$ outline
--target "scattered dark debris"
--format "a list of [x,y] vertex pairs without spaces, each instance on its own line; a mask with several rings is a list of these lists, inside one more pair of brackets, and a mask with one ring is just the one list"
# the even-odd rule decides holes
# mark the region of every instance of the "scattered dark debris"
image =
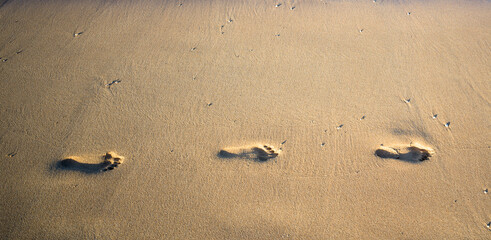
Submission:
[[115,80],[114,80],[111,82],[105,85],[108,87],[111,87],[112,85],[117,84],[121,82],[121,80],[117,79]]

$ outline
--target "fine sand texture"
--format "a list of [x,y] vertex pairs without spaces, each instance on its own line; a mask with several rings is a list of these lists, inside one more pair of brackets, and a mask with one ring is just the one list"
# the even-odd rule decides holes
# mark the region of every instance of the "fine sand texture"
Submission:
[[0,239],[489,239],[491,235],[491,146],[491,2],[474,0],[425,1],[419,0],[294,0],[174,0],[79,0],[0,0]]

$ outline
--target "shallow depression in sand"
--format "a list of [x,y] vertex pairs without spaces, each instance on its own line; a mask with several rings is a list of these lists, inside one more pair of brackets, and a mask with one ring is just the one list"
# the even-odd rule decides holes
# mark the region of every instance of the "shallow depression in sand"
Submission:
[[396,159],[413,163],[418,163],[429,159],[434,153],[433,149],[419,144],[413,143],[415,144],[403,145],[385,146],[381,146],[375,151],[375,155],[381,158],[389,158]]
[[274,148],[273,146],[265,144],[255,144],[257,145],[252,145],[237,147],[231,147],[225,148],[219,151],[218,157],[223,158],[240,158],[253,160],[257,161],[262,162],[268,161],[270,159],[275,158],[279,155],[281,151]]
[[119,155],[114,152],[108,152],[102,156],[94,157],[85,157],[72,156],[59,161],[57,164],[58,169],[67,170],[77,171],[87,173],[96,173],[108,171],[113,170],[123,163],[124,159],[125,158]]

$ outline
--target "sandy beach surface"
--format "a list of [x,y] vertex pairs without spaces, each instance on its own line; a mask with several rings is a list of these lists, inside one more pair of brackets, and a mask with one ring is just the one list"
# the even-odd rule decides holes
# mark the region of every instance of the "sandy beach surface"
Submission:
[[169,1],[90,0],[70,1],[0,0],[0,239],[491,239],[491,199],[487,189],[491,187],[491,1],[420,1],[416,0],[312,1],[187,0]]

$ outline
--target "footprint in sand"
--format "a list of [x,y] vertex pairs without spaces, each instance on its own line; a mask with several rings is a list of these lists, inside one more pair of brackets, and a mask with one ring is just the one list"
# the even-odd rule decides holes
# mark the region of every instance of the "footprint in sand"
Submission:
[[398,145],[391,147],[381,145],[375,152],[375,155],[381,158],[390,158],[397,159],[413,163],[417,163],[423,161],[428,160],[434,153],[433,149],[416,143],[412,143],[409,145]]
[[240,158],[249,159],[262,162],[266,161],[273,158],[277,157],[281,151],[276,149],[272,146],[263,144],[254,145],[238,147],[224,148],[218,153],[218,157],[223,158]]
[[103,172],[117,168],[121,164],[123,163],[124,157],[120,156],[113,152],[109,152],[104,155],[95,157],[93,159],[89,158],[71,157],[64,159],[58,162],[58,168],[63,169],[78,171],[88,173],[94,173]]

